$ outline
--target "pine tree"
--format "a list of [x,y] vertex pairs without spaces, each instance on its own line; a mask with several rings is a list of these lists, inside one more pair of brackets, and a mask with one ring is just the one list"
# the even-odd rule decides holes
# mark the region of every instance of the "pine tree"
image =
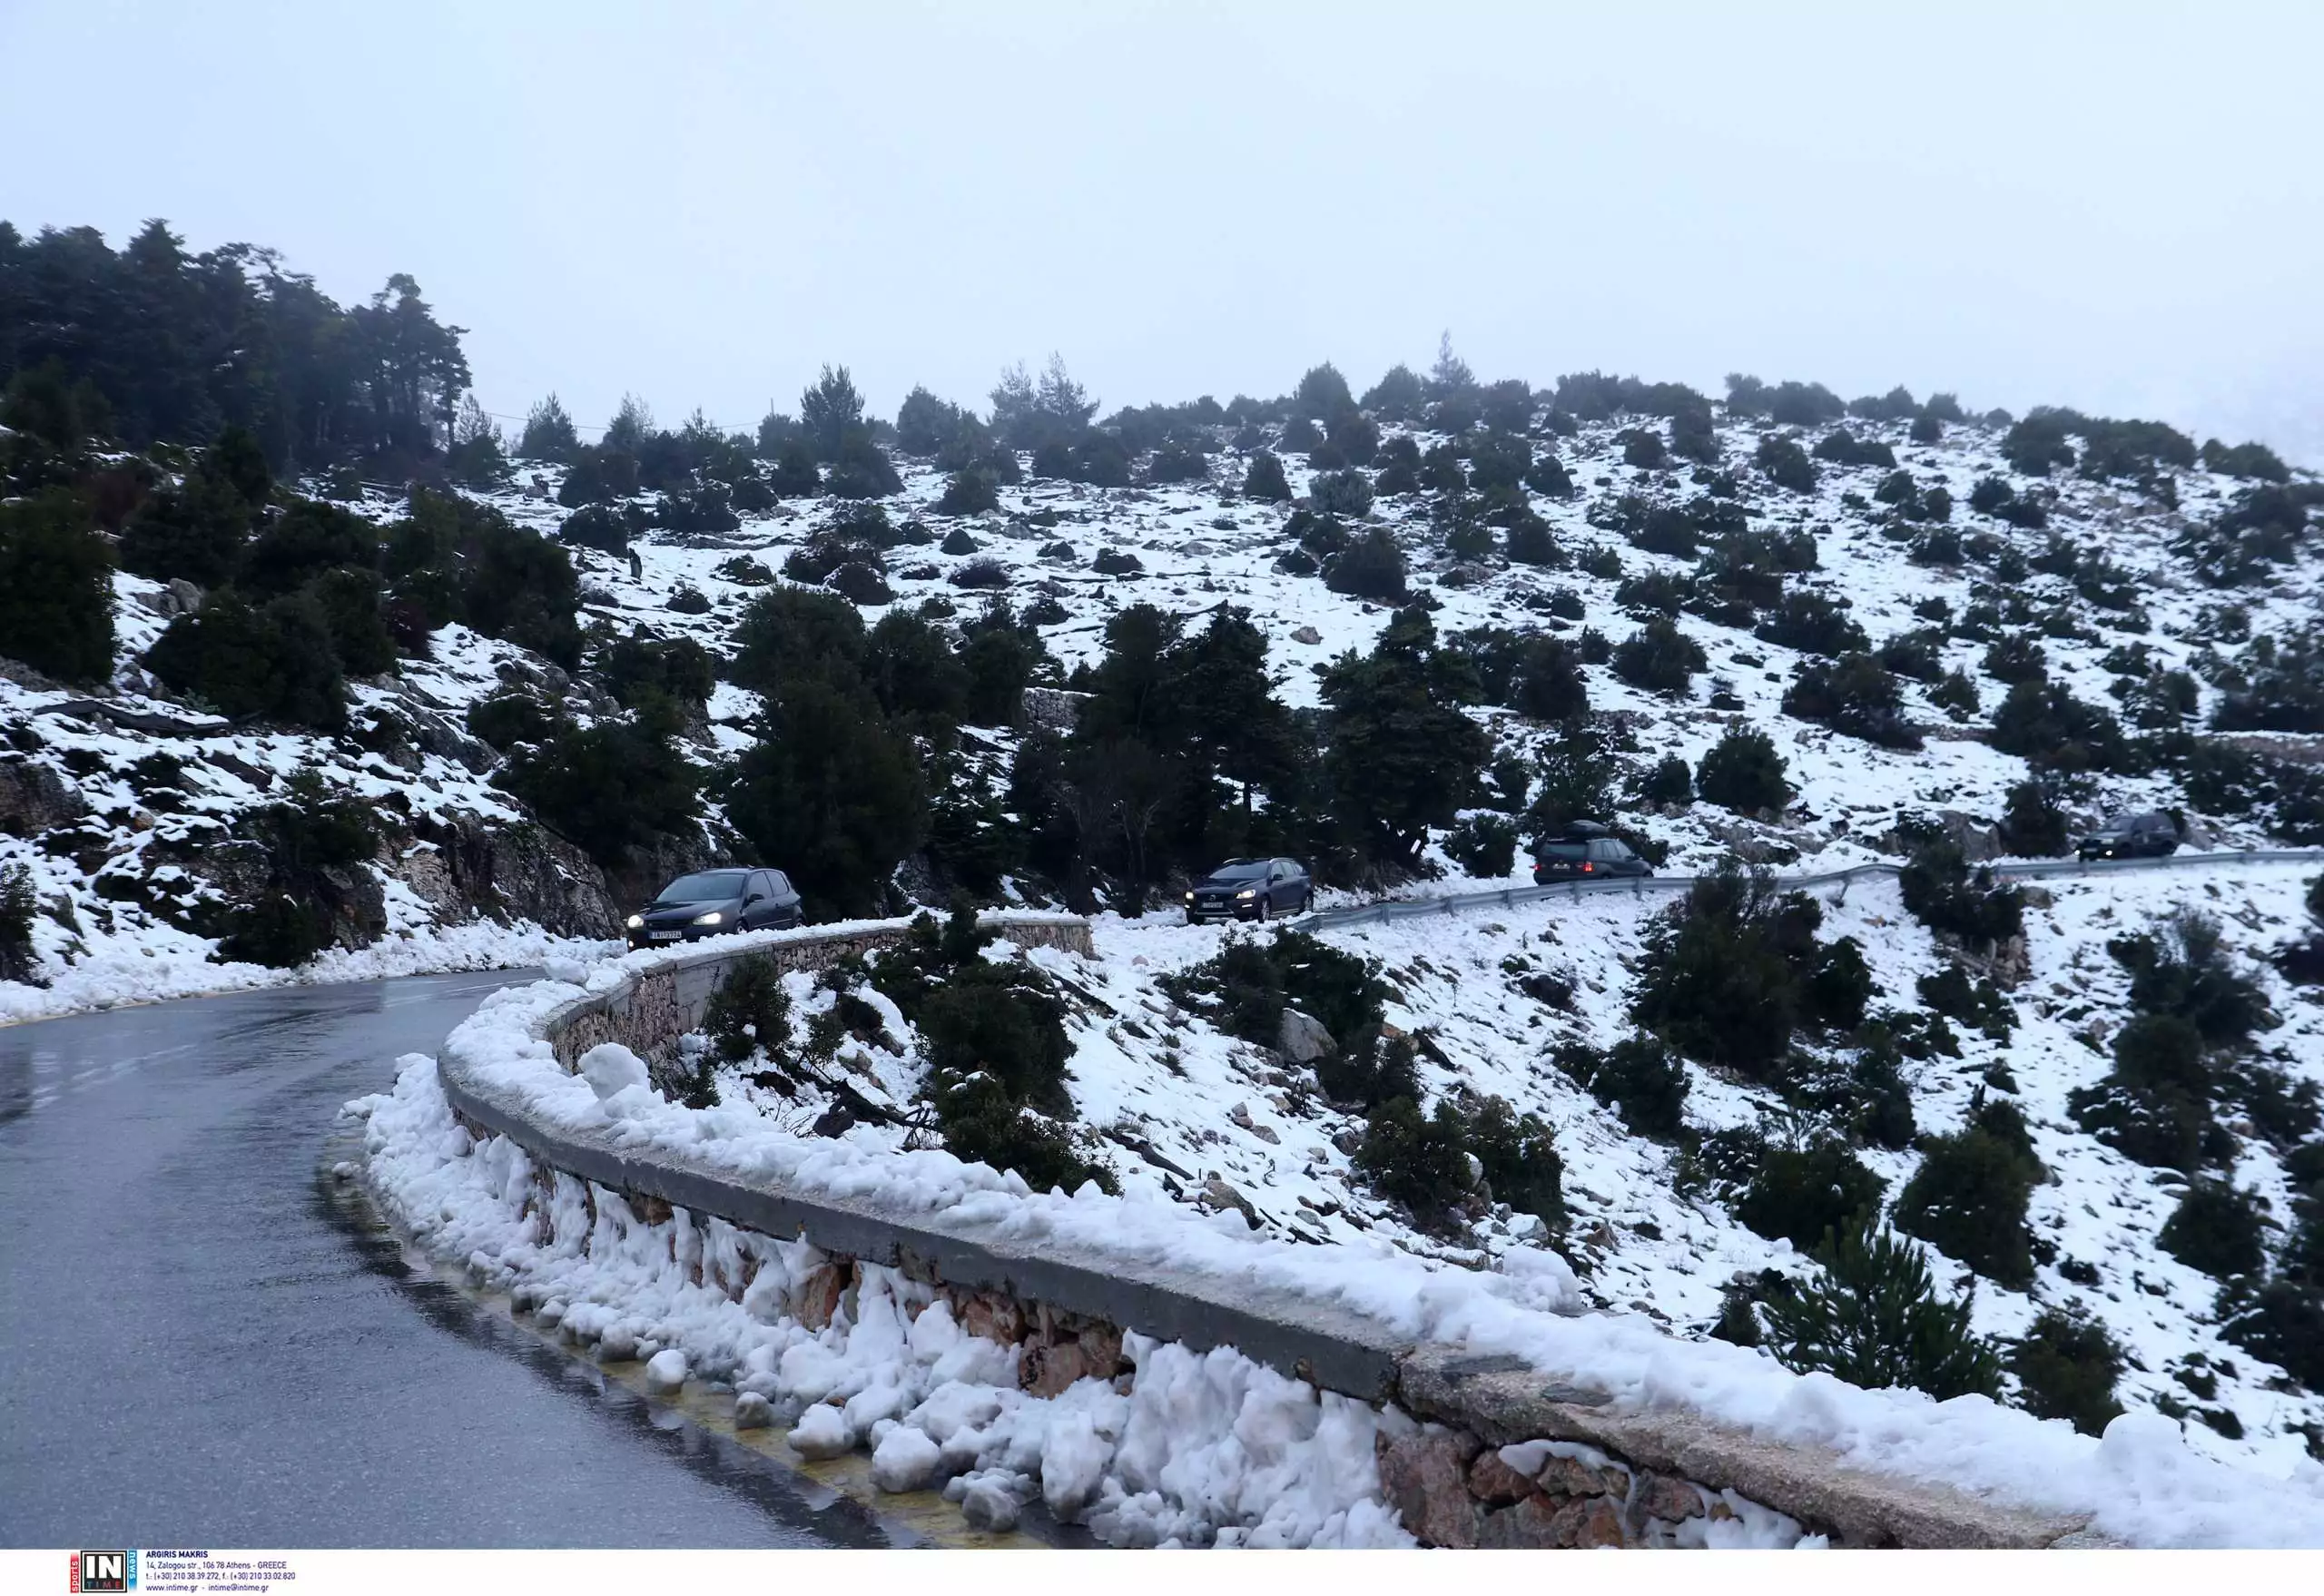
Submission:
[[1868,1218],[1818,1249],[1824,1270],[1787,1298],[1777,1297],[1762,1306],[1768,1322],[1767,1345],[1784,1365],[1800,1373],[1821,1370],[1864,1388],[1909,1387],[1942,1400],[1971,1393],[1998,1398],[2002,1390],[2003,1362],[1994,1345],[1972,1330],[1969,1302],[1940,1299],[1923,1256]]
[[570,461],[580,446],[574,422],[554,391],[530,409],[517,451],[520,458],[562,464]]
[[1431,827],[1448,826],[1475,788],[1493,749],[1490,734],[1462,712],[1454,685],[1438,665],[1434,628],[1425,611],[1412,608],[1396,615],[1368,657],[1346,654],[1327,669],[1321,690],[1328,710],[1325,770],[1335,797],[1334,813],[1374,862],[1401,872],[1416,871]]
[[64,681],[103,682],[111,676],[114,645],[111,566],[103,542],[89,526],[87,511],[77,497],[64,488],[52,488],[35,497],[0,504],[0,653]]

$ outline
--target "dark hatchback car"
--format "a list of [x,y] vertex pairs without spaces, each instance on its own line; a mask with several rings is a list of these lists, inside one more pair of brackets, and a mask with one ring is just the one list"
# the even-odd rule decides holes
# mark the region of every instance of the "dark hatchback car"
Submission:
[[1306,868],[1294,860],[1277,859],[1232,859],[1187,891],[1184,905],[1188,924],[1210,919],[1269,919],[1277,913],[1303,913],[1312,903],[1313,886]]
[[742,931],[785,928],[802,923],[801,898],[782,871],[735,867],[695,872],[678,878],[662,890],[654,901],[628,918],[626,927],[630,947],[642,948]]
[[2178,828],[2170,815],[2156,811],[2134,815],[2118,816],[2079,841],[2077,851],[2081,860],[2145,858],[2170,856],[2181,842]]
[[1533,872],[1536,884],[1607,878],[1650,877],[1653,872],[1648,862],[1602,824],[1581,821],[1542,841],[1535,850]]

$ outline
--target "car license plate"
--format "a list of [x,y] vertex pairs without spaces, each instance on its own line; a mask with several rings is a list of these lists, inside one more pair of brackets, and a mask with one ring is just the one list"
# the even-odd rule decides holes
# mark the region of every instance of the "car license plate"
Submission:
[[656,941],[667,941],[678,940],[682,934],[679,930],[672,929],[670,930],[655,930],[648,932],[649,940]]

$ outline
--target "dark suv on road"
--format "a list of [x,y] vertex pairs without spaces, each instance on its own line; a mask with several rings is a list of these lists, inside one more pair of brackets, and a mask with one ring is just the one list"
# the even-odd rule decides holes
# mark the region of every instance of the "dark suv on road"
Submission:
[[2181,842],[2179,829],[2170,815],[2156,811],[2134,815],[2118,816],[2079,841],[2077,851],[2081,860],[2166,857],[2175,852]]
[[1269,919],[1277,913],[1303,913],[1312,903],[1313,886],[1306,868],[1294,860],[1275,859],[1232,859],[1193,885],[1185,894],[1184,905],[1187,923],[1198,923],[1206,919]]
[[1590,822],[1577,822],[1544,840],[1535,848],[1533,873],[1537,885],[1568,881],[1651,876],[1653,872],[1646,862],[1604,825]]
[[782,871],[759,868],[725,868],[689,873],[671,882],[643,910],[627,917],[627,940],[632,949],[663,945],[740,931],[787,928],[802,923],[801,898]]

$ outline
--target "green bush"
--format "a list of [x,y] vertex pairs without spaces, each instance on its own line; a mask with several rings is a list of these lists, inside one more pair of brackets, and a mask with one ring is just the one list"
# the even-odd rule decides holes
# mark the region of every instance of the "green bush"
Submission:
[[377,854],[379,839],[367,806],[350,795],[334,795],[310,766],[296,772],[287,783],[283,799],[248,814],[236,828],[244,840],[257,844],[266,863],[266,879],[255,901],[228,906],[213,921],[221,941],[215,959],[290,968],[304,963],[328,944],[331,915],[355,907],[342,881]]
[[592,548],[617,557],[627,555],[631,530],[628,519],[621,511],[608,505],[590,504],[573,513],[560,525],[557,534],[559,541],[570,546]]
[[625,707],[638,710],[657,697],[675,705],[698,710],[707,703],[715,686],[714,661],[707,650],[689,637],[660,639],[637,627],[629,636],[607,646],[596,666],[598,678]]
[[1708,668],[1708,658],[1701,647],[1667,616],[1649,619],[1639,630],[1614,649],[1610,665],[1617,677],[1642,690],[1672,696],[1682,695],[1689,690],[1692,675]]
[[1063,1028],[1063,1007],[1049,977],[1021,960],[997,964],[981,957],[994,933],[979,927],[973,911],[962,905],[941,928],[925,912],[915,921],[903,944],[879,954],[872,966],[872,981],[919,1031],[931,1069],[922,1092],[934,1108],[949,1150],[960,1158],[1014,1170],[1037,1188],[1073,1189],[1090,1179],[1109,1192],[1118,1188],[1109,1172],[1087,1158],[1061,1124],[1074,1113],[1064,1070],[1071,1049]]
[[1496,1096],[1487,1097],[1468,1118],[1467,1149],[1479,1159],[1494,1198],[1521,1213],[1532,1214],[1552,1233],[1562,1228],[1566,1216],[1561,1180],[1562,1163],[1548,1127],[1534,1114],[1518,1115],[1505,1099]]
[[1357,469],[1320,472],[1310,479],[1309,502],[1318,513],[1360,517],[1368,513],[1373,506],[1373,488],[1369,478]]
[[791,1036],[791,1004],[780,973],[767,957],[753,954],[732,966],[707,1004],[702,1028],[710,1037],[715,1055],[729,1063],[742,1063],[762,1050],[778,1060]]
[[1242,488],[1245,498],[1269,502],[1289,502],[1293,497],[1280,458],[1269,450],[1260,449],[1252,454]]
[[1402,603],[1408,596],[1405,557],[1388,528],[1374,526],[1324,563],[1324,585],[1333,591],[1384,603]]
[[1762,437],[1755,453],[1755,464],[1776,486],[1796,493],[1813,493],[1817,484],[1817,468],[1795,438],[1783,434],[1770,433]]
[[1922,1162],[1900,1194],[1892,1220],[1897,1229],[1925,1241],[1984,1276],[2014,1290],[2028,1287],[2033,1280],[2032,1236],[2026,1218],[2031,1192],[2043,1172],[2018,1145],[1974,1123],[1959,1132],[1929,1139]]
[[808,675],[777,680],[755,744],[736,759],[727,797],[728,819],[764,860],[780,861],[801,890],[812,919],[849,918],[879,912],[896,866],[919,847],[926,836],[927,803],[918,749],[889,724],[860,681],[834,680],[820,660]]
[[1352,1161],[1383,1195],[1405,1206],[1424,1227],[1447,1228],[1450,1210],[1470,1194],[1473,1187],[1464,1146],[1466,1127],[1456,1107],[1448,1099],[1440,1099],[1432,1114],[1424,1118],[1411,1097],[1397,1097],[1380,1103],[1367,1117],[1364,1133]]
[[1790,799],[1785,762],[1768,734],[1739,721],[1730,723],[1719,740],[1700,760],[1696,773],[1696,791],[1702,800],[1743,815],[1781,811]]
[[32,498],[0,503],[0,652],[51,676],[68,682],[103,682],[111,677],[114,645],[111,564],[104,543],[91,527],[87,510],[73,493],[53,488]]
[[1919,978],[1915,988],[1921,1002],[1933,1010],[1975,1029],[1995,1040],[2004,1040],[2016,1023],[2014,1011],[1997,985],[1988,976],[1973,980],[1960,964],[1949,962],[1939,973]]
[[1931,931],[1954,936],[1973,948],[1988,948],[2024,933],[2023,894],[2019,888],[1997,885],[1989,868],[1982,866],[1971,873],[1959,842],[1941,835],[1919,845],[1900,872],[1899,889],[1905,909]]
[[1829,664],[1813,660],[1804,663],[1781,703],[1784,713],[1884,747],[1916,752],[1923,746],[1923,736],[1904,717],[1902,697],[1895,678],[1871,655],[1852,652]]
[[519,744],[496,780],[525,801],[538,820],[610,871],[625,865],[632,849],[689,828],[697,817],[695,771],[673,744],[674,724],[665,711],[650,711],[627,720],[606,720],[586,728],[561,722],[542,743]]
[[964,1075],[980,1070],[995,1078],[1011,1099],[1053,1115],[1070,1115],[1072,1104],[1065,1088],[1065,1067],[1072,1049],[1063,1029],[1061,1007],[1044,981],[1026,980],[1027,965],[982,963],[958,970],[918,1004],[912,1016],[932,1070]]
[[1625,465],[1640,469],[1659,470],[1667,468],[1669,463],[1669,455],[1660,436],[1649,429],[1633,428],[1618,434],[1618,440],[1623,445],[1623,458]]
[[2107,949],[2132,974],[2131,1003],[2142,1012],[2181,1017],[2193,1026],[2208,1047],[2239,1049],[2248,1044],[2255,1031],[2271,1022],[2263,992],[2251,979],[2235,967],[2216,921],[2194,910],[2181,908],[2169,916],[2160,935],[2146,933],[2114,940]]
[[255,609],[232,591],[213,593],[199,613],[175,617],[143,658],[146,668],[167,687],[206,703],[226,716],[264,718],[334,733],[346,724],[345,686],[327,622],[318,605],[303,596],[275,599]]
[[2067,1420],[2081,1434],[2098,1435],[2124,1410],[2114,1391],[2128,1361],[2124,1350],[2105,1328],[2073,1307],[2053,1306],[2043,1308],[2024,1336],[2010,1344],[2005,1363],[2020,1384],[2018,1405],[2040,1418]]
[[2069,1095],[2069,1110],[2079,1125],[2132,1160],[2148,1166],[2192,1171],[2204,1157],[2210,1138],[2216,1133],[2209,1111],[2213,1082],[2201,1032],[2189,1020],[2172,1014],[2139,1014],[2118,1030],[2112,1043],[2113,1069],[2098,1086],[2078,1089]]
[[178,487],[149,496],[123,528],[118,555],[124,569],[159,580],[182,578],[206,587],[224,582],[231,576],[271,488],[262,458],[253,464],[244,450],[228,448],[223,436],[218,446],[202,453]]
[[1074,1191],[1089,1181],[1108,1193],[1119,1189],[1112,1173],[1088,1157],[1076,1138],[1053,1118],[1010,1099],[998,1079],[980,1072],[964,1076],[943,1074],[932,1078],[929,1093],[947,1149],[961,1159],[1019,1174],[1032,1189]]
[[0,867],[0,982],[39,984],[37,957],[33,940],[33,916],[37,904],[30,869],[20,863]]
[[539,744],[553,735],[559,725],[555,709],[525,692],[499,692],[471,705],[464,720],[469,732],[497,752],[507,753],[521,744]]
[[1843,1143],[1822,1140],[1804,1149],[1769,1148],[1734,1206],[1737,1220],[1769,1239],[1787,1239],[1801,1252],[1812,1252],[1833,1233],[1844,1234],[1866,1217],[1876,1214],[1884,1184]]
[[1669,1140],[1679,1135],[1690,1085],[1685,1067],[1657,1038],[1642,1031],[1602,1052],[1580,1043],[1564,1044],[1553,1053],[1553,1062],[1600,1102],[1613,1109],[1631,1134]]
[[341,568],[327,572],[309,583],[305,592],[320,618],[342,673],[351,677],[372,677],[395,670],[398,642],[389,628],[377,573],[366,568]]
[[1835,656],[1867,652],[1871,644],[1862,626],[1847,615],[1847,602],[1811,589],[1787,592],[1781,601],[1757,626],[1754,635],[1767,641],[1809,654]]
[[510,524],[499,511],[441,494],[415,489],[409,517],[388,529],[384,565],[394,596],[419,606],[434,626],[457,622],[540,654],[568,671],[579,664],[578,579],[569,557],[559,544]]
[[2280,1277],[2270,1281],[2246,1298],[2222,1327],[2221,1335],[2257,1357],[2280,1365],[2311,1391],[2324,1391],[2324,1295],[2311,1283]]
[[1562,499],[1573,498],[1576,488],[1569,471],[1554,453],[1545,450],[1535,458],[1525,477],[1524,485],[1531,490],[1547,497]]
[[2205,442],[2200,455],[2204,468],[2212,472],[2281,484],[2290,482],[2290,471],[2280,457],[2265,444],[2249,442],[2230,448],[2215,438]]
[[2007,793],[2000,830],[2005,847],[2020,857],[2054,856],[2067,852],[2070,844],[2066,819],[2053,785],[2035,778],[2014,783]]
[[1686,807],[1693,803],[1696,795],[1693,773],[1684,758],[1672,754],[1664,756],[1637,783],[1636,794],[1641,803]]
[[1514,871],[1518,828],[1513,822],[1501,815],[1474,814],[1464,817],[1447,833],[1443,844],[1445,854],[1474,878],[1492,879],[1507,876]]
[[987,470],[972,468],[954,472],[934,507],[936,513],[955,516],[975,515],[997,510],[1000,507],[998,486],[992,475]]
[[2053,466],[2072,466],[2075,460],[2074,451],[2064,440],[2069,430],[2083,430],[2083,419],[2072,411],[2039,406],[2011,426],[2000,448],[2011,468],[2027,476],[2045,477]]
[[1767,1321],[1766,1344],[1782,1364],[1797,1372],[1823,1371],[1864,1388],[1913,1387],[1940,1400],[1973,1394],[1999,1397],[2004,1366],[1996,1348],[1971,1329],[1969,1303],[1939,1299],[1926,1263],[1916,1250],[1867,1222],[1837,1236],[1821,1256],[1825,1271],[1787,1296],[1774,1296],[1760,1308]]
[[1344,1053],[1358,1052],[1366,1037],[1377,1033],[1390,990],[1379,978],[1379,964],[1324,942],[1305,932],[1278,930],[1268,943],[1231,940],[1216,957],[1160,982],[1176,1000],[1202,1012],[1226,1032],[1270,1049],[1276,1044],[1283,1007],[1294,1006],[1323,1024]]
[[2223,1280],[2255,1275],[2264,1265],[2264,1221],[2252,1195],[2225,1181],[2199,1178],[2191,1184],[2156,1238],[2162,1249],[2190,1266]]
[[1867,438],[1859,440],[1847,428],[1837,428],[1818,441],[1813,452],[1815,458],[1846,466],[1876,468],[1893,470],[1896,464],[1893,449],[1887,444]]
[[1823,916],[1820,905],[1803,892],[1780,892],[1771,873],[1728,861],[1697,879],[1683,899],[1656,915],[1648,926],[1630,1018],[1682,1055],[1761,1080],[1773,1079],[1786,1062],[1794,1032],[1852,1020],[1825,1005],[1835,994],[1816,990],[1816,978],[1832,953],[1815,941]]

